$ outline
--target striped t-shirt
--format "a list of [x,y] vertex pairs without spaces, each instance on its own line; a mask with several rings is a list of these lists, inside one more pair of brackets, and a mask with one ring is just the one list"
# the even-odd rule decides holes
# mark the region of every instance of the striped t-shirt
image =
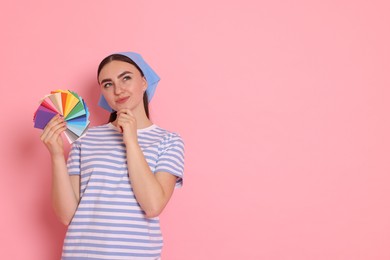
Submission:
[[[123,135],[110,123],[101,126],[90,128],[85,136],[73,143],[68,160],[68,175],[80,175],[80,201],[75,214],[68,228],[64,242],[62,260],[78,259],[108,259],[112,260],[127,259],[159,259],[161,252],[163,241],[158,217],[154,218],[146,218],[144,213],[134,196],[128,174],[125,146],[123,142]],[[177,176],[176,187],[181,187],[183,179],[184,157],[184,143],[178,134],[170,132],[155,125],[146,128],[138,130],[138,141],[150,168],[153,173],[160,172],[167,172]]]

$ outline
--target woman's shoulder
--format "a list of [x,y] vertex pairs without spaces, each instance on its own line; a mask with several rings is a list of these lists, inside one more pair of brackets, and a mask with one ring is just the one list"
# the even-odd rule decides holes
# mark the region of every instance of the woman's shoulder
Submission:
[[107,123],[109,124],[105,124],[93,126],[88,127],[87,131],[86,132],[86,136],[93,134],[104,133],[116,132],[115,127],[111,125],[113,124]]
[[170,149],[168,148],[170,147],[180,147],[184,150],[184,142],[181,136],[178,132],[166,129],[157,125],[153,125],[144,131],[139,132],[138,135],[140,143],[153,143],[158,146],[160,150]]
[[179,133],[174,131],[169,130],[165,128],[159,126],[159,125],[154,124],[144,129],[140,129],[138,130],[138,134],[141,138],[143,136],[151,138],[157,138],[167,140],[165,139],[180,138],[181,140],[181,137]]

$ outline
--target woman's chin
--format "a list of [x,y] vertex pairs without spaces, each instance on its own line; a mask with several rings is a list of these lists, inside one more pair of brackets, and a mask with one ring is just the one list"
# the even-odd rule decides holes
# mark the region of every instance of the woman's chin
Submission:
[[131,106],[127,104],[116,104],[115,109],[116,107],[116,111],[119,111],[123,109],[130,109],[131,111]]

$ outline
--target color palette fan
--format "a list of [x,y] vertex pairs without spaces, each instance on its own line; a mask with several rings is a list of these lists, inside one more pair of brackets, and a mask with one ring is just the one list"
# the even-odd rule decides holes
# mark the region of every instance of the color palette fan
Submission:
[[35,128],[44,129],[48,123],[55,115],[60,114],[65,120],[67,124],[67,128],[64,133],[70,143],[72,143],[80,137],[83,136],[90,122],[88,109],[83,99],[78,95],[76,93],[69,90],[55,90],[43,98],[37,110],[34,114],[34,118],[33,119]]

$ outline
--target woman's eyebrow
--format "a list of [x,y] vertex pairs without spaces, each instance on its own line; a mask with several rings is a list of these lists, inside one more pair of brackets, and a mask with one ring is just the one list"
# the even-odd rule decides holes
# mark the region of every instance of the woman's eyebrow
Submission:
[[118,79],[127,74],[133,74],[133,73],[129,71],[125,71],[123,72],[117,76]]
[[[127,74],[133,74],[133,73],[129,71],[125,71],[121,73],[117,76],[118,79],[122,77]],[[111,79],[107,78],[108,79],[104,79],[99,83],[101,84],[103,83],[112,81]]]
[[106,82],[111,82],[111,79],[104,79],[99,83],[102,84]]

